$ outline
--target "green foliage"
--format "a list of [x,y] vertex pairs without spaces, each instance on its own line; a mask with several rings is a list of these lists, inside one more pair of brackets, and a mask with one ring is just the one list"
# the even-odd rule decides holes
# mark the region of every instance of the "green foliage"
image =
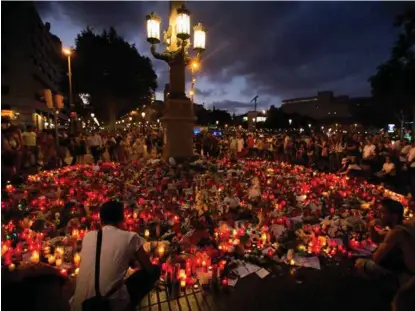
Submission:
[[76,45],[72,60],[72,66],[74,86],[74,94],[83,93],[89,93],[91,96],[91,103],[95,108],[96,115],[105,121],[113,120],[123,114],[135,108],[140,105],[148,103],[148,99],[157,86],[157,77],[153,69],[151,61],[148,57],[141,56],[134,45],[127,42],[111,27],[109,30],[105,30],[100,34],[88,27],[79,34],[76,39]]
[[380,105],[389,116],[393,117],[393,112],[397,113],[404,112],[407,116],[414,112],[415,102],[415,11],[413,8],[407,10],[396,18],[395,26],[400,28],[400,33],[396,42],[392,49],[391,54],[389,59],[378,67],[376,74],[369,79],[372,89],[372,94],[378,106],[376,109],[379,110]]

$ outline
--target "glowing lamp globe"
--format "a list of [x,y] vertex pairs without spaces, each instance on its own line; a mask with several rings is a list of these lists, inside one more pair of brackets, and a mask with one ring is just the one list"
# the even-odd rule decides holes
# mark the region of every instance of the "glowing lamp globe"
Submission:
[[200,23],[199,23],[193,28],[194,32],[194,38],[193,49],[197,51],[201,52],[205,50],[206,40],[206,30],[204,26]]
[[146,16],[147,22],[147,41],[152,44],[156,44],[160,43],[160,29],[161,19],[153,12]]
[[190,12],[183,6],[177,10],[176,27],[176,31],[177,37],[183,40],[186,40],[190,38]]

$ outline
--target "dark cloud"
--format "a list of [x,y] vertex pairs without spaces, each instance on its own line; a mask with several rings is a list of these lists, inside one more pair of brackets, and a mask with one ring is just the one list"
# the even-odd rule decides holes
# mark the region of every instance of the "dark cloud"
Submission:
[[[204,3],[199,6],[210,6],[211,10],[199,10],[203,12],[208,11],[204,20],[213,29],[209,34],[208,48],[205,67],[212,81],[226,81],[235,76],[246,76],[250,90],[256,89],[258,93],[276,94],[284,97],[297,96],[314,93],[328,85],[337,87],[333,90],[339,92],[348,91],[355,93],[353,88],[368,91],[367,79],[374,71],[377,65],[388,56],[395,34],[392,28],[393,16],[403,8],[401,4],[397,6],[375,2],[371,3],[351,2],[277,2],[233,3],[223,4]],[[357,78],[353,79],[354,86],[339,83],[352,76]],[[220,12],[225,5],[224,12],[232,12],[232,14],[221,14]],[[216,54],[217,47],[221,47],[220,52]],[[227,15],[223,18],[217,17]]]
[[198,96],[207,97],[211,96],[215,94],[215,90],[211,89],[205,90],[200,89],[196,87],[195,90],[195,92]]
[[207,98],[212,96],[215,97],[221,97],[226,94],[225,90],[221,89],[223,88],[216,87],[218,88],[203,89],[196,87],[195,90],[195,94],[196,92],[197,96],[205,97]]
[[248,102],[249,103],[236,101],[230,100],[224,100],[222,101],[215,101],[210,104],[210,106],[214,106],[217,109],[224,109],[228,110],[232,112],[234,108],[235,109],[237,110],[240,109],[251,109],[253,108],[253,104]]
[[[230,83],[234,77],[244,77],[247,82],[245,88],[232,91],[248,97],[258,94],[262,98],[286,98],[309,95],[321,90],[332,90],[336,93],[352,95],[363,95],[369,93],[368,77],[374,73],[377,66],[388,57],[392,45],[396,37],[396,30],[392,28],[394,17],[410,2],[253,2],[189,2],[188,6],[192,13],[192,23],[203,22],[208,29],[207,49],[203,56],[203,74],[215,87]],[[128,39],[135,41],[140,52],[148,54],[148,46],[145,40],[145,15],[151,11],[156,11],[163,19],[165,28],[167,23],[168,3],[164,2],[39,2],[38,7],[43,17],[60,14],[77,25],[83,26],[90,25],[96,28],[113,26]],[[163,86],[168,77],[168,69],[162,62],[155,60],[153,63],[160,77],[159,85]],[[220,96],[217,92],[230,93],[223,88],[198,90],[203,97]],[[250,104],[227,100],[214,104],[223,107],[235,106],[239,108],[245,108]]]
[[[96,29],[106,28],[113,26],[126,38],[131,40],[136,37],[137,33],[141,34],[144,40],[145,33],[143,32],[145,25],[145,17],[148,13],[147,8],[157,8],[162,9],[163,7],[160,2],[139,2],[117,1],[60,1],[58,2],[37,2],[36,4],[40,14],[46,18],[57,14],[61,14],[63,18],[70,19],[74,25],[83,27],[90,26]],[[167,13],[168,8],[165,9]]]

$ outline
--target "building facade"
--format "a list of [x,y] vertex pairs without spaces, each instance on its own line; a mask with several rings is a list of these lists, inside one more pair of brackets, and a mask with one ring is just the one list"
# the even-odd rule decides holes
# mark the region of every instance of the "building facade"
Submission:
[[32,124],[41,129],[50,126],[54,121],[53,111],[47,107],[42,97],[44,89],[50,89],[54,95],[60,93],[60,85],[66,71],[64,67],[65,62],[62,53],[62,45],[61,40],[50,32],[52,26],[48,23],[43,23],[37,11],[33,2],[3,2],[2,7],[2,55],[1,63],[2,77],[2,88],[1,103],[10,107],[15,116],[14,122],[25,125]]
[[333,92],[329,91],[322,92],[318,92],[317,96],[308,97],[283,100],[281,107],[284,113],[291,114],[299,114],[303,116],[306,116],[319,121],[323,121],[327,119],[347,119],[352,117],[349,107],[352,100],[347,96],[334,96]]

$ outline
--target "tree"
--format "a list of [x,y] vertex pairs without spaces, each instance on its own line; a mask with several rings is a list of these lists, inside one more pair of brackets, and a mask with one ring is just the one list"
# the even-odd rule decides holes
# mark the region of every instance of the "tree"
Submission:
[[202,125],[216,124],[216,120],[217,122],[218,120],[221,125],[228,124],[228,125],[232,123],[232,117],[227,111],[218,109],[208,110],[207,110],[203,108],[200,108],[196,110],[197,124]]
[[98,118],[113,125],[117,118],[140,105],[148,103],[152,92],[157,88],[156,76],[149,58],[141,56],[134,45],[127,42],[111,27],[100,34],[88,27],[76,37],[76,45],[72,59],[72,67],[74,87],[74,97],[80,93],[88,93],[91,97],[91,104],[95,109],[95,113]]
[[387,61],[379,66],[376,73],[369,80],[371,84],[373,97],[375,101],[377,114],[383,112],[383,118],[389,120],[395,115],[408,117],[412,114],[412,117],[415,122],[415,8],[409,8],[402,14],[396,17],[395,26],[400,28],[400,34],[392,49],[390,57]]

